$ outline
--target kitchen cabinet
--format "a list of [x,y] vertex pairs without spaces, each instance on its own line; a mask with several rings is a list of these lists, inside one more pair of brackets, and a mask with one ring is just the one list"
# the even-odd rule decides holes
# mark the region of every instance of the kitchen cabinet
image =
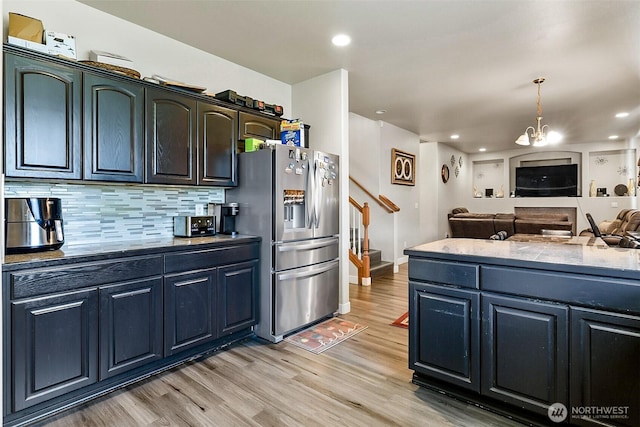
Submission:
[[278,118],[272,118],[243,112],[239,112],[239,139],[243,140],[247,138],[270,139],[280,139],[280,126],[281,120]]
[[218,331],[220,336],[231,334],[256,324],[258,320],[257,303],[257,295],[259,276],[259,262],[257,259],[225,266],[218,268],[217,276],[218,290]]
[[163,313],[162,308],[162,279],[157,277],[103,287],[99,290],[100,300],[100,379],[102,380],[159,359],[163,357],[162,346],[163,341],[162,330]]
[[237,185],[237,150],[238,140],[237,136],[238,128],[238,111],[212,104],[198,102],[197,106],[198,118],[198,185],[206,185],[227,187]]
[[145,142],[146,160],[145,183],[166,184],[196,185],[197,181],[197,131],[196,100],[188,96],[154,88],[146,88],[146,111]]
[[487,294],[482,295],[482,312],[483,340],[482,357],[482,393],[501,401],[521,407],[546,417],[549,406],[557,402],[568,402],[568,327],[569,309],[567,305],[546,303],[516,298]]
[[217,338],[216,309],[216,301],[217,295],[215,286],[216,282],[215,269],[194,273],[189,273],[165,277],[165,320],[164,355],[168,356],[210,341]]
[[94,245],[88,245],[85,254],[68,255],[67,250],[44,260],[36,254],[33,263],[22,261],[27,255],[6,256],[2,273],[3,289],[3,341],[6,354],[3,369],[4,426],[29,424],[49,415],[190,360],[254,335],[253,327],[257,322],[257,301],[259,254],[259,238],[238,236],[231,241],[227,238],[169,239],[166,243],[142,249],[137,241],[133,250],[122,249],[96,254]]
[[410,291],[411,307],[409,327],[410,340],[409,355],[409,365],[411,369],[474,391],[480,392],[480,295],[478,291],[444,288],[440,286],[410,282]]
[[82,179],[81,161],[82,97],[81,74],[79,70],[59,64],[6,53],[4,56],[5,132],[4,142],[5,150],[4,174],[9,178],[45,178]]
[[84,106],[83,110],[84,130],[83,140],[84,146],[84,168],[83,179],[90,180],[133,182],[141,183],[143,179],[144,134],[143,129],[144,107],[144,87],[118,79],[109,78],[90,73],[83,73]]
[[12,383],[12,401],[10,407],[11,411],[18,411],[97,382],[98,376],[98,289],[85,290],[15,301],[10,304],[12,329],[11,336],[11,357],[10,361],[12,368],[11,383],[7,382],[5,375],[5,387]]
[[637,426],[640,419],[640,366],[638,359],[640,352],[640,316],[615,313],[576,307],[571,307],[571,370],[570,374],[571,394],[571,407],[579,409],[578,415],[583,415],[591,408],[600,408],[601,413],[596,413],[592,419],[572,418],[572,423],[585,426],[603,425],[622,426]]
[[[640,284],[636,251],[578,245],[552,244],[535,247],[525,242],[495,242],[464,239],[447,239],[404,250],[409,256],[409,366],[414,371],[413,382],[491,409],[527,424],[546,425],[552,423],[548,413],[565,414],[564,424],[587,426],[640,426],[640,367],[637,360],[640,349]],[[465,369],[479,349],[479,388],[474,390],[474,376],[467,378]],[[481,327],[478,347],[463,339],[476,321]],[[473,316],[476,294],[479,299],[479,316]]]

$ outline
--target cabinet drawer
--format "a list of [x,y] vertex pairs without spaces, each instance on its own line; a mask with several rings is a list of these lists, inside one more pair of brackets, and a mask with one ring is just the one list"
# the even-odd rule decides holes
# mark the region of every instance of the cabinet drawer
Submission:
[[165,273],[169,274],[173,273],[205,269],[211,268],[223,264],[230,264],[259,258],[259,244],[249,244],[229,247],[189,252],[167,255],[165,258]]
[[479,266],[477,265],[442,261],[438,260],[416,259],[410,259],[409,264],[409,279],[414,280],[445,284],[477,289],[479,288]]
[[124,281],[133,279],[162,274],[162,255],[146,257],[135,257],[118,260],[114,260],[79,264],[56,268],[27,270],[8,274],[11,299],[15,299],[39,295],[47,294]]
[[482,289],[496,292],[575,304],[598,308],[605,307],[609,310],[613,310],[628,313],[640,313],[640,300],[637,296],[640,291],[640,281],[636,281],[621,279],[547,271],[539,271],[528,269],[482,266]]

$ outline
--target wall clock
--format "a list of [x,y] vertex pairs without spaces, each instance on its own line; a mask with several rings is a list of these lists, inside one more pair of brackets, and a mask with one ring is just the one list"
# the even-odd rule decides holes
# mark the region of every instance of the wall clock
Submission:
[[449,179],[449,173],[450,175],[449,168],[446,164],[443,164],[441,171],[441,176],[443,183],[447,183]]

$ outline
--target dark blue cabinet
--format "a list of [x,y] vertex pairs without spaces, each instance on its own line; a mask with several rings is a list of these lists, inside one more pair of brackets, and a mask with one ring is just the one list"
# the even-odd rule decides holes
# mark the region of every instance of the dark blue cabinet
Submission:
[[417,372],[478,392],[480,388],[480,320],[479,316],[480,292],[410,282],[411,302],[409,316],[410,320],[409,325],[410,342],[409,351],[409,366]]
[[254,260],[246,262],[220,267],[217,274],[219,307],[218,316],[219,333],[221,337],[252,326],[257,323],[257,297],[259,260]]
[[583,308],[571,308],[572,335],[571,340],[571,399],[572,423],[586,426],[605,425],[633,427],[640,425],[640,317]]
[[546,417],[549,406],[555,403],[561,403],[567,407],[569,399],[568,386],[568,329],[569,309],[567,305],[546,303],[482,293],[482,321],[483,331],[482,366],[482,394],[510,404],[516,405]]

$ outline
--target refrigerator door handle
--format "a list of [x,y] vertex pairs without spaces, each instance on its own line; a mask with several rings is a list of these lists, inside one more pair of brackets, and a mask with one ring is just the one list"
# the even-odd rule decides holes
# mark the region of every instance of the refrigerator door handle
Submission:
[[307,208],[308,228],[314,228],[315,218],[315,208],[316,210],[315,201],[316,178],[315,173],[315,163],[308,159],[306,191],[305,190],[307,201]]
[[314,249],[324,247],[329,243],[333,243],[337,242],[337,238],[329,238],[327,239],[317,239],[312,243],[303,244],[279,245],[277,247],[278,252],[286,252],[293,251]]
[[277,276],[278,280],[284,280],[295,279],[314,276],[325,272],[334,269],[338,265],[338,261],[332,261],[328,265],[308,271],[300,272],[278,273]]

